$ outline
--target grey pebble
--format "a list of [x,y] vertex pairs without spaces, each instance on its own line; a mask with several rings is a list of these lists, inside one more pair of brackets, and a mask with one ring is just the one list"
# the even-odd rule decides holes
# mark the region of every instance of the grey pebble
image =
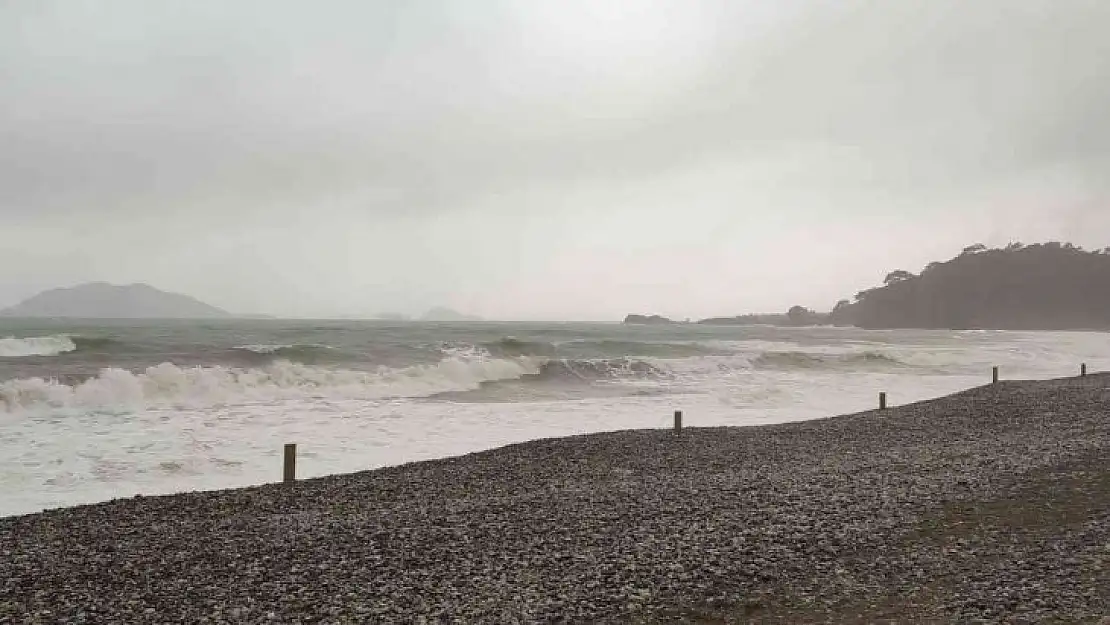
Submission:
[[922,622],[1106,622],[1110,600],[1104,569],[1110,542],[1110,406],[1105,399],[1110,378],[1093,375],[1082,379],[1002,383],[927,402],[816,421],[747,428],[686,428],[680,437],[664,430],[629,431],[529,442],[477,454],[299,482],[222,491],[135,498],[0,519],[0,623],[110,622],[131,623],[238,622],[413,623],[679,622],[707,614],[764,622]]

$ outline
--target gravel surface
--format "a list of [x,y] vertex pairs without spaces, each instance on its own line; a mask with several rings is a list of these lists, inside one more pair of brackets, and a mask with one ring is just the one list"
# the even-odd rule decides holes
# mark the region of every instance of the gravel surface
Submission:
[[687,622],[925,622],[1100,623],[1110,612],[1110,376],[1040,382],[1006,382],[919,404],[823,420],[763,427],[633,431],[536,441],[460,457],[282,485],[129,499],[0,520],[0,623],[70,623]]

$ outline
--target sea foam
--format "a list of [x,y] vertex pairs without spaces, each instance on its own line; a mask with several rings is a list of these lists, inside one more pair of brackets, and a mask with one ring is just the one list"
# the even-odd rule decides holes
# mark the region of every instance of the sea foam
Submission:
[[381,367],[373,371],[324,368],[281,360],[258,368],[239,368],[219,366],[184,368],[166,362],[137,373],[112,367],[79,384],[69,385],[55,380],[28,378],[0,382],[0,411],[67,408],[127,410],[153,406],[177,406],[198,407],[294,398],[382,399],[428,396],[447,391],[472,389],[487,381],[518,378],[539,372],[542,362],[529,358],[470,358],[455,356],[430,365],[415,365],[398,369]]
[[19,338],[14,337],[0,338],[0,358],[16,358],[34,356],[51,356],[76,350],[77,346],[70,337],[63,335]]

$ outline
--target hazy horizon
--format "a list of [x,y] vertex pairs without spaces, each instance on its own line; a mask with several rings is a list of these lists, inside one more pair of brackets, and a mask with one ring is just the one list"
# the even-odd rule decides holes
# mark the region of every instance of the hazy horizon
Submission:
[[191,296],[234,313],[317,319],[393,312],[416,315],[439,305],[490,319],[614,321],[629,313],[660,314],[678,319],[784,311],[794,303],[824,311],[896,269],[916,271],[973,243],[1068,241],[1091,249],[1110,246],[1110,128],[1102,121],[1110,99],[1110,3],[1093,0],[907,0],[897,3],[725,0],[647,0],[633,4],[491,0],[485,3],[286,2],[174,3],[19,0],[0,5],[0,265],[0,309],[47,289],[87,282],[140,283]]

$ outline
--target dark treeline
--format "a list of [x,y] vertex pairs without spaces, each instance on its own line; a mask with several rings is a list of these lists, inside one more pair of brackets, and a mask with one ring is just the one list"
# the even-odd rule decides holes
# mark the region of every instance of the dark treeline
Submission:
[[[801,306],[795,306],[785,313],[749,314],[730,317],[718,317],[699,320],[696,324],[707,325],[753,325],[798,326],[823,325],[829,323],[829,315],[812,311]],[[622,323],[633,325],[651,325],[685,323],[689,322],[679,322],[657,315],[629,314]]]
[[854,303],[842,300],[834,309],[828,321],[840,325],[853,325],[865,328],[930,328],[1031,330],[1110,329],[1110,250],[1087,251],[1068,243],[1051,242],[1026,246],[1016,242],[1002,249],[989,249],[982,245],[972,245],[950,261],[930,263],[919,275],[901,269],[888,273],[882,286],[857,293]]
[[763,325],[786,326],[801,326],[820,325],[828,323],[828,315],[814,312],[801,306],[794,306],[786,314],[750,314],[731,317],[720,317],[704,319],[696,322],[705,325]]
[[[980,244],[970,246],[949,261],[929,263],[918,275],[902,269],[886,274],[883,285],[857,293],[854,301],[841,300],[830,313],[820,313],[795,305],[787,313],[746,315],[705,319],[696,323],[710,325],[769,325],[784,326],[835,325],[875,328],[1053,330],[1110,329],[1110,248],[1097,251],[1087,251],[1069,243],[1050,242],[1030,245],[1013,243],[1002,249],[990,249]],[[625,323],[672,323],[663,317],[647,320],[633,320]]]

